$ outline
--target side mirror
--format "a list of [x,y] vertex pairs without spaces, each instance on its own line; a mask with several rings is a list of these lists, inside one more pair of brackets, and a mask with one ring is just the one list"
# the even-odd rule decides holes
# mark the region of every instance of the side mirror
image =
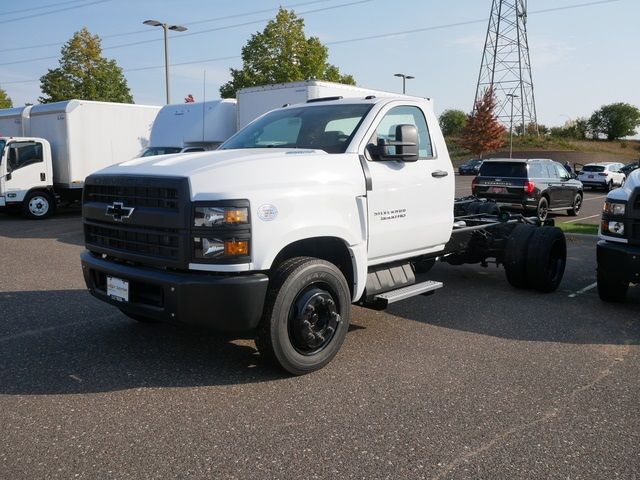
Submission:
[[377,156],[382,160],[397,160],[407,162],[414,162],[418,160],[418,135],[416,125],[405,124],[407,125],[397,125],[395,132],[396,141],[387,141],[383,139],[378,139],[377,152]]

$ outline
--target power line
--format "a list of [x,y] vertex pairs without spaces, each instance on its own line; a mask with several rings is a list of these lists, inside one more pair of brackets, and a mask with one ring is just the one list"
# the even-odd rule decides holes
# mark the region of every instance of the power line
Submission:
[[[255,24],[259,24],[273,20],[269,18],[218,27],[188,33],[184,33],[174,38],[176,39],[218,31]],[[299,12],[300,15],[310,14],[365,3],[370,2],[374,0],[358,0],[347,3],[337,4],[337,5]],[[151,43],[156,43],[160,41],[159,39],[150,39],[104,47],[102,51]],[[0,63],[0,66],[19,64],[59,58],[59,55],[50,56],[28,59],[24,59],[8,62]]]
[[9,20],[7,21],[14,22],[37,17],[52,14],[84,7],[107,2],[111,0],[96,0],[96,1],[80,4],[82,5],[76,5],[46,12],[38,13],[15,18]]
[[[335,45],[384,38],[436,30],[456,27],[479,23],[486,23],[488,18],[432,26],[421,28],[355,38],[335,41],[331,42],[326,42],[325,45]],[[534,11],[530,11],[527,15],[547,13],[554,11],[572,9],[603,4],[607,4],[622,1],[620,0],[599,0],[590,2]],[[227,60],[241,58],[237,55],[235,56],[210,58],[177,63],[172,63],[171,66],[178,66]],[[156,69],[164,68],[164,64],[163,65],[151,66],[128,69],[123,69],[124,72],[131,72]],[[12,84],[31,83],[39,81],[41,79],[32,79],[34,80],[2,82],[3,85]]]
[[[215,17],[194,22],[177,22],[181,24],[188,26],[225,20],[233,18],[274,11],[276,7],[272,7],[272,8],[219,17]],[[0,52],[4,52],[24,50],[54,46],[59,46],[65,43],[64,41],[62,42],[56,42],[41,44],[20,47],[16,47],[0,49]],[[153,31],[145,27],[145,29],[124,32],[113,34],[101,35],[101,39],[112,38],[135,35],[138,34],[149,34]],[[281,5],[285,8],[292,8],[314,4],[326,2],[331,0],[313,0],[300,3],[285,5]],[[79,0],[72,0],[76,2]]]
[[3,15],[8,15],[16,13],[20,13],[37,10],[54,7],[68,4],[73,3],[77,3],[85,0],[71,0],[69,1],[61,2],[38,6],[40,7],[34,7],[28,8],[9,11],[0,12],[0,15],[5,16]]

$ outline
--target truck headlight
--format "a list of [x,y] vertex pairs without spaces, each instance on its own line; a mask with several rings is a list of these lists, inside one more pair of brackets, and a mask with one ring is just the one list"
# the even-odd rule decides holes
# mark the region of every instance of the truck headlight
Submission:
[[196,259],[218,260],[231,259],[241,257],[245,257],[249,255],[249,239],[243,239],[229,238],[225,239],[201,237],[194,237],[194,253]]
[[235,225],[249,224],[249,213],[247,207],[221,206],[203,206],[201,207],[195,207],[194,216],[194,227],[209,227]]
[[626,203],[613,202],[606,200],[602,211],[606,214],[620,216],[625,216],[626,207]]
[[607,234],[611,234],[620,236],[624,236],[625,229],[624,228],[624,222],[620,221],[615,221],[603,220],[601,224],[601,229],[603,233]]

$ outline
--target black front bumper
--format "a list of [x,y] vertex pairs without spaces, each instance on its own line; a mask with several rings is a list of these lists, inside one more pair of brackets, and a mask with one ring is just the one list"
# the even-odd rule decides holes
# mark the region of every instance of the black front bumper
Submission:
[[597,266],[598,270],[610,276],[620,280],[635,283],[640,283],[640,246],[636,246],[620,243],[608,242],[600,239],[597,245]]
[[[80,255],[85,282],[92,295],[129,313],[171,323],[182,323],[206,327],[216,330],[232,332],[246,332],[256,328],[261,318],[268,285],[268,276],[264,274],[250,274],[222,275],[218,274],[173,272],[145,267],[122,264],[107,260],[85,251]],[[129,281],[129,301],[125,302],[109,297],[106,292],[106,276],[110,276]]]

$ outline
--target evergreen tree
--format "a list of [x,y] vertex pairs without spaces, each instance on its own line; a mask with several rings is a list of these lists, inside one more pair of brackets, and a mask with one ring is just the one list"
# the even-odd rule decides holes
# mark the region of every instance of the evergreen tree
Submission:
[[498,120],[494,112],[496,105],[496,98],[493,89],[489,88],[484,93],[482,98],[476,101],[474,111],[468,116],[467,123],[462,133],[462,146],[481,158],[486,153],[494,151],[500,148],[505,144],[504,135],[506,129]]
[[342,75],[337,67],[328,63],[328,50],[317,37],[306,37],[304,30],[304,20],[297,17],[295,13],[281,7],[275,19],[269,22],[263,31],[253,34],[242,50],[243,69],[230,69],[232,79],[220,88],[221,98],[233,98],[239,89],[252,86],[315,79],[355,85],[355,79],[350,75]]
[[133,103],[133,99],[121,69],[114,60],[107,59],[102,56],[101,41],[98,35],[94,36],[84,27],[72,37],[62,48],[58,68],[49,70],[41,79],[41,89],[44,95],[38,99],[42,103],[47,103],[73,99],[93,100],[126,103]]

